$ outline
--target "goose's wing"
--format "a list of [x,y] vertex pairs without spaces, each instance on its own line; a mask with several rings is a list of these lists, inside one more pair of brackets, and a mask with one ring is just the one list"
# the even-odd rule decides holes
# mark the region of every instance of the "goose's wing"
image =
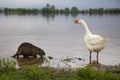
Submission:
[[88,40],[87,38],[87,43],[90,45],[95,45],[104,44],[107,40],[107,39],[100,37],[102,36],[96,35],[92,35],[91,38],[90,36]]

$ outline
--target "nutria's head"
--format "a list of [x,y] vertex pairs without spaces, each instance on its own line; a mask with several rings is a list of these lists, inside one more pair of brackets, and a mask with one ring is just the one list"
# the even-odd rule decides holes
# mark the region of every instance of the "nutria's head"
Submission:
[[46,52],[45,54],[44,50],[40,49],[40,54],[38,55],[43,56],[45,56]]
[[42,49],[42,52],[43,56],[46,54]]

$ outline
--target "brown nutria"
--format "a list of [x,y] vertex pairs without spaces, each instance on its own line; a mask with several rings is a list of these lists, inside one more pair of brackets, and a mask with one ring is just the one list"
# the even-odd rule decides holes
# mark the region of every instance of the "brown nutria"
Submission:
[[46,54],[45,53],[42,49],[38,47],[33,45],[33,44],[26,42],[23,43],[19,46],[17,51],[15,55],[11,56],[14,57],[18,57],[19,59],[19,55],[23,55],[23,57],[34,56],[36,59],[37,55],[38,55],[42,57]]

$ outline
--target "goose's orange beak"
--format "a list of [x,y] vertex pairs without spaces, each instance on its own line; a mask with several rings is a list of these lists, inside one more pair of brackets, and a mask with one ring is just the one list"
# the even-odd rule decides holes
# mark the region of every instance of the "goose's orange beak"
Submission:
[[74,20],[74,23],[78,23],[78,20]]

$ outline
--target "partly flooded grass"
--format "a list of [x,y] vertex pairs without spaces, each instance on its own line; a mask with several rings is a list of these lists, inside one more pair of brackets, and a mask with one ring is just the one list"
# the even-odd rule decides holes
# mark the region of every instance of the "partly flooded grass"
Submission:
[[41,67],[40,69],[39,65],[26,66],[22,68],[18,69],[16,69],[15,63],[14,61],[1,59],[0,62],[0,80],[19,80],[17,79],[22,80],[120,80],[120,65],[112,67],[104,67],[104,70],[100,71],[95,71],[93,67],[89,66],[82,68],[70,69],[72,68],[59,68],[45,67]]

